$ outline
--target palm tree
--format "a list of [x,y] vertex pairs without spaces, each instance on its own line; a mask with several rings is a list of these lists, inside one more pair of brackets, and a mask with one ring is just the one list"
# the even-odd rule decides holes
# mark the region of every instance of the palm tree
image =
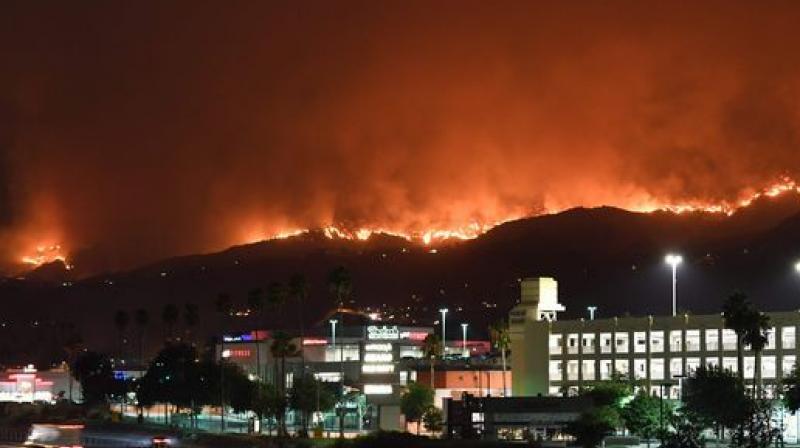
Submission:
[[500,351],[502,363],[502,370],[503,396],[507,396],[507,382],[506,378],[507,364],[507,359],[506,355],[510,345],[510,339],[508,329],[508,324],[504,319],[496,322],[489,327],[490,338],[494,348]]
[[443,352],[443,345],[440,337],[434,333],[431,333],[424,339],[422,348],[423,356],[429,360],[430,366],[430,384],[431,390],[435,390],[434,376],[435,372],[434,366],[436,358],[441,357]]
[[304,340],[304,325],[303,310],[305,302],[308,296],[308,284],[304,274],[296,273],[290,277],[288,290],[288,294],[291,300],[294,302],[298,312],[298,330],[300,338],[300,349],[301,363],[303,367],[303,372],[305,372],[305,360],[302,341]]
[[[281,397],[286,397],[286,358],[293,357],[298,355],[298,350],[290,335],[281,331],[279,331],[273,334],[273,341],[270,350],[273,358],[279,360],[279,380],[277,383]],[[285,419],[285,414],[279,416],[279,432],[282,436],[286,434]]]
[[[257,320],[260,324],[262,314],[264,309],[263,292],[262,288],[254,288],[249,291],[248,294],[247,302],[249,310],[255,314],[258,318]],[[256,339],[255,343],[256,347],[256,376],[261,378],[260,348],[260,344],[258,340],[258,329],[256,332]]]
[[199,308],[197,304],[191,303],[185,303],[184,306],[184,315],[183,313],[184,322],[187,328],[187,335],[192,343],[192,345],[196,345],[192,339],[192,330],[197,324],[199,320]]
[[752,325],[751,321],[753,314],[753,306],[750,302],[745,294],[737,291],[730,295],[723,307],[723,314],[725,322],[725,327],[734,331],[737,336],[737,370],[739,378],[743,383],[744,380],[744,363],[743,356],[744,338],[748,331]]
[[173,339],[173,334],[174,328],[179,318],[179,311],[178,307],[174,304],[166,304],[162,311],[162,320],[166,326],[167,330],[167,340],[170,341]]
[[224,336],[226,320],[232,314],[233,306],[230,295],[225,293],[219,293],[215,301],[215,308],[222,318],[222,326],[220,338],[220,418],[220,432],[224,432],[225,426],[224,375],[225,367],[223,354],[225,350],[225,336]]
[[338,266],[329,274],[328,281],[328,285],[329,289],[336,301],[336,306],[340,309],[344,307],[345,302],[350,296],[352,292],[352,280],[350,275],[346,268],[342,266]]
[[768,342],[770,326],[770,320],[769,316],[754,309],[750,321],[750,325],[743,339],[745,344],[750,346],[754,353],[755,357],[754,387],[753,392],[755,398],[760,398],[761,378],[761,355]]
[[125,332],[130,322],[130,316],[128,312],[124,310],[117,310],[114,315],[114,324],[118,332],[118,336],[119,350],[118,355],[121,361],[124,359],[124,354]]
[[[345,302],[350,296],[352,292],[352,282],[351,277],[346,268],[342,266],[338,266],[331,271],[328,277],[328,287],[334,298],[339,315],[338,319],[343,329],[344,325],[342,312]],[[340,372],[341,380],[340,397],[344,398],[344,383],[343,360],[340,355]],[[339,434],[340,438],[344,438],[344,414],[342,411],[340,414]]]
[[139,330],[138,339],[138,359],[140,366],[144,366],[143,352],[145,329],[149,322],[149,315],[146,309],[140,308],[135,311],[134,316],[134,321]]

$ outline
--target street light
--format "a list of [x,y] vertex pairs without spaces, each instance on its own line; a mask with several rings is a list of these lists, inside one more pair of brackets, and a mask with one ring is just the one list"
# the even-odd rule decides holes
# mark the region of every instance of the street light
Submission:
[[589,319],[593,321],[595,318],[595,313],[598,308],[597,306],[588,306],[587,309],[591,318]]
[[338,321],[336,319],[332,319],[328,321],[331,325],[332,341],[333,355],[335,361],[336,353],[336,325]]
[[673,317],[676,316],[676,308],[677,286],[677,266],[682,263],[683,259],[681,255],[673,254],[668,254],[665,258],[665,262],[671,266],[672,274],[672,313]]
[[462,330],[462,340],[463,338],[462,347],[462,356],[465,357],[469,357],[469,353],[467,349],[466,342],[467,344],[467,333],[468,323],[463,323],[461,324]]
[[446,315],[449,310],[446,308],[442,308],[438,310],[441,313],[442,317],[441,323],[442,331],[442,354],[445,355],[446,353]]

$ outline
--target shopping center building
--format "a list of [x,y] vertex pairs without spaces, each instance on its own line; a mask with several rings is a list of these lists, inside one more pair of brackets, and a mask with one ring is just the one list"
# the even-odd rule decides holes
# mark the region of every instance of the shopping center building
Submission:
[[[389,322],[375,321],[363,316],[345,316],[338,314],[334,325],[328,321],[306,332],[304,338],[294,338],[295,345],[302,348],[302,356],[287,359],[286,386],[291,387],[295,377],[304,371],[325,382],[344,384],[352,400],[336,405],[346,407],[345,427],[350,430],[399,430],[405,426],[400,410],[400,398],[408,383],[419,379],[426,384],[430,381],[429,364],[423,359],[423,344],[426,337],[434,332],[433,327],[395,325]],[[479,396],[498,394],[502,389],[503,379],[497,372],[492,373],[493,366],[479,368],[461,366],[462,360],[486,355],[491,347],[487,341],[455,339],[447,341],[447,355],[459,359],[457,368],[448,368],[449,362],[436,361],[436,404],[441,406],[444,397],[460,397],[465,391]],[[253,378],[260,377],[269,382],[274,382],[276,361],[270,353],[272,334],[268,331],[253,332],[227,335],[217,349],[226,360],[240,366]],[[326,427],[337,427],[338,421],[334,412],[320,417]],[[506,377],[510,388],[511,376],[509,372]]]
[[[736,333],[725,327],[722,314],[702,315],[681,314],[676,316],[619,317],[591,320],[586,319],[559,321],[558,314],[566,309],[558,301],[557,282],[551,278],[528,278],[522,282],[520,303],[510,312],[510,329],[514,396],[560,395],[574,393],[583,385],[610,379],[616,374],[638,381],[653,394],[660,395],[663,390],[666,397],[679,398],[682,379],[699,366],[709,365],[737,371]],[[797,330],[800,323],[800,311],[767,313],[771,324],[768,343],[762,354],[762,377],[767,391],[793,370],[798,356]],[[744,378],[753,380],[755,371],[755,354],[746,347],[744,359]]]

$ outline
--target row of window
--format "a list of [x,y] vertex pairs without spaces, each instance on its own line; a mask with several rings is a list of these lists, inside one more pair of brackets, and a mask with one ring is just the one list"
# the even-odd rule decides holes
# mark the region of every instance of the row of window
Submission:
[[[647,359],[641,358],[631,360],[625,359],[601,359],[597,361],[593,360],[570,360],[566,361],[556,360],[551,360],[549,364],[549,375],[550,381],[575,381],[582,380],[586,381],[605,380],[611,379],[615,373],[627,376],[631,375],[635,379],[664,380],[684,376],[684,359],[686,374],[690,374],[701,365],[701,358],[697,357],[673,358],[667,360],[660,358],[651,358],[648,372]],[[778,362],[775,356],[762,356],[761,363],[761,375],[763,379],[776,379]],[[783,376],[789,375],[795,367],[797,357],[793,355],[786,355],[781,358],[780,363],[781,371]],[[748,356],[744,358],[744,378],[753,378],[755,370],[755,357]],[[736,372],[738,368],[737,357],[721,357],[721,368]],[[714,367],[720,366],[720,358],[705,358],[705,364]],[[566,372],[563,370],[566,363]]]
[[[619,332],[551,334],[549,338],[549,348],[550,354],[563,354],[564,350],[569,354],[593,354],[598,352],[602,354],[619,353],[647,353],[649,348],[649,353],[661,353],[665,351],[665,345],[669,344],[669,352],[696,352],[701,351],[701,346],[704,341],[706,351],[717,351],[721,348],[726,351],[736,350],[737,336],[733,330],[727,329],[691,329],[689,330],[674,330],[666,332],[661,330],[629,332]],[[780,328],[780,348],[785,349],[796,349],[796,326],[785,326]],[[772,327],[768,333],[768,339],[765,350],[776,349],[776,328]]]

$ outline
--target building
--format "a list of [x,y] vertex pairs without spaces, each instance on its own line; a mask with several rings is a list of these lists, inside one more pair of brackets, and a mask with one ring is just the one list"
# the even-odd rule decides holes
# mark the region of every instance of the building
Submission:
[[[475,397],[498,397],[511,396],[512,374],[510,370],[504,373],[501,366],[492,360],[483,362],[470,360],[465,362],[449,361],[445,363],[434,364],[434,404],[438,407],[444,407],[444,402],[449,399],[458,400],[465,394]],[[416,377],[418,382],[426,385],[430,384],[430,364],[426,362],[416,365]]]
[[581,397],[564,398],[560,397],[513,397],[505,398],[487,397],[481,398],[465,395],[461,400],[447,399],[445,403],[447,427],[446,432],[448,438],[523,441],[538,441],[561,442],[563,446],[572,438],[564,433],[565,425],[578,419],[582,413],[593,406],[593,402],[589,399]]
[[77,382],[72,380],[68,368],[56,368],[44,371],[39,371],[31,365],[20,369],[7,369],[0,377],[0,402],[14,402],[21,403],[44,402],[50,403],[62,399],[69,399],[71,394],[73,400],[80,401],[81,397],[80,386]]
[[[557,302],[557,282],[550,278],[529,278],[522,282],[521,302],[510,312],[510,327],[513,380],[513,392],[515,396],[559,395],[576,392],[583,385],[597,381],[609,380],[616,374],[641,382],[654,394],[676,399],[680,397],[681,380],[701,365],[719,366],[737,372],[736,334],[725,327],[722,314],[665,316],[619,317],[603,319],[558,321],[557,314],[565,308]],[[800,323],[800,311],[768,313],[772,325],[767,346],[762,353],[761,372],[767,391],[793,370],[798,356],[797,328]],[[744,378],[753,380],[755,371],[755,355],[746,348],[744,359]]]

